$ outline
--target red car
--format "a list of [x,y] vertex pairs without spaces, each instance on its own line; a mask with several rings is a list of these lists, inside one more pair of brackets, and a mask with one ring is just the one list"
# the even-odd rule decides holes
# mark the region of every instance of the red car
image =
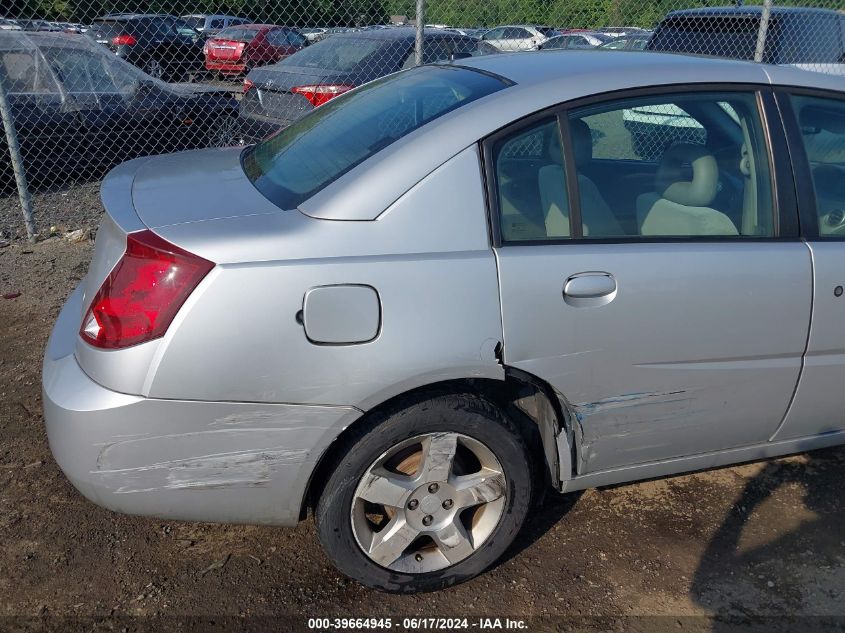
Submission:
[[204,44],[205,66],[207,70],[219,72],[226,75],[235,75],[248,72],[252,68],[277,62],[307,46],[307,39],[295,28],[282,26],[259,24],[246,24],[225,28]]

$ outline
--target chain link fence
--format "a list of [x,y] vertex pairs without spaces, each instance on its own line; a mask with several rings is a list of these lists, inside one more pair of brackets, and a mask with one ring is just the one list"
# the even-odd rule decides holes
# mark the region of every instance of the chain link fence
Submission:
[[[599,49],[608,54],[626,50],[659,51],[711,55],[802,67],[809,72],[840,73],[845,87],[845,8],[844,0],[802,0],[802,4],[772,3],[711,6],[708,0],[298,0],[282,3],[246,0],[11,0],[0,17],[0,108],[4,132],[0,141],[0,241],[44,234],[90,200],[102,176],[116,164],[140,156],[183,150],[254,142],[301,117],[332,98],[373,79],[423,63],[453,62],[472,56],[555,49]],[[658,104],[622,113],[626,129],[635,131],[630,152],[641,159],[656,160],[675,142],[706,144],[704,132],[677,104]]]

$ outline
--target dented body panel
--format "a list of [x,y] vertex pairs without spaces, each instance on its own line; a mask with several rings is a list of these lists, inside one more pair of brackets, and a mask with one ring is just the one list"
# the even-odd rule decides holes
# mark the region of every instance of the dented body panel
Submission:
[[[546,380],[571,403],[578,457],[578,474],[768,441],[784,416],[797,383],[810,320],[812,274],[809,250],[803,243],[608,244],[572,244],[557,246],[507,246],[497,249],[502,297],[505,362]],[[614,276],[618,288],[614,300],[602,305],[571,306],[561,299],[565,280],[579,272],[602,270]]]
[[116,511],[187,520],[293,525],[298,521],[304,492],[315,463],[336,435],[362,415],[356,408],[236,402],[203,402],[148,398],[115,392],[96,383],[81,370],[73,354],[82,290],[77,290],[66,304],[48,345],[44,366],[44,408],[50,447],[59,465],[77,489],[91,501]]

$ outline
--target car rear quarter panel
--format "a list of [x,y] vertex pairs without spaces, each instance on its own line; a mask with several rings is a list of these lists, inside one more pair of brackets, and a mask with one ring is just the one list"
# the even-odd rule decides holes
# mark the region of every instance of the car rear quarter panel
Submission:
[[[354,406],[364,410],[411,388],[448,379],[472,377],[504,378],[495,353],[502,334],[496,265],[489,243],[478,153],[474,145],[451,159],[407,192],[374,221],[346,222],[313,219],[296,212],[161,227],[162,236],[221,264],[178,317],[159,346],[144,388],[145,395],[157,398],[288,403]],[[311,343],[297,317],[307,292],[315,287],[356,284],[376,289],[381,306],[381,327],[375,339],[362,344],[331,345]]]

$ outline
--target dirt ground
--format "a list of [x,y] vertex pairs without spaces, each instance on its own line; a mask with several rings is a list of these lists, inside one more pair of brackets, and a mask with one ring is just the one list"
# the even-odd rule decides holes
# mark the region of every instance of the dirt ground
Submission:
[[[53,237],[31,245],[17,238],[0,248],[0,296],[0,312],[0,630],[308,630],[308,617],[391,617],[396,631],[405,617],[468,617],[470,629],[486,630],[480,617],[522,619],[526,631],[677,631],[780,630],[789,631],[844,630],[845,618],[845,447],[765,462],[552,498],[530,516],[526,528],[503,562],[471,582],[439,593],[399,597],[370,591],[340,576],[322,554],[310,519],[294,529],[185,523],[119,515],[92,505],[72,488],[52,459],[45,436],[40,395],[41,357],[52,323],[66,297],[85,273],[93,244]],[[42,220],[67,230],[97,226],[96,186],[82,194],[41,203]],[[1,231],[14,224],[14,202],[0,201]],[[407,630],[431,628],[418,623]]]

